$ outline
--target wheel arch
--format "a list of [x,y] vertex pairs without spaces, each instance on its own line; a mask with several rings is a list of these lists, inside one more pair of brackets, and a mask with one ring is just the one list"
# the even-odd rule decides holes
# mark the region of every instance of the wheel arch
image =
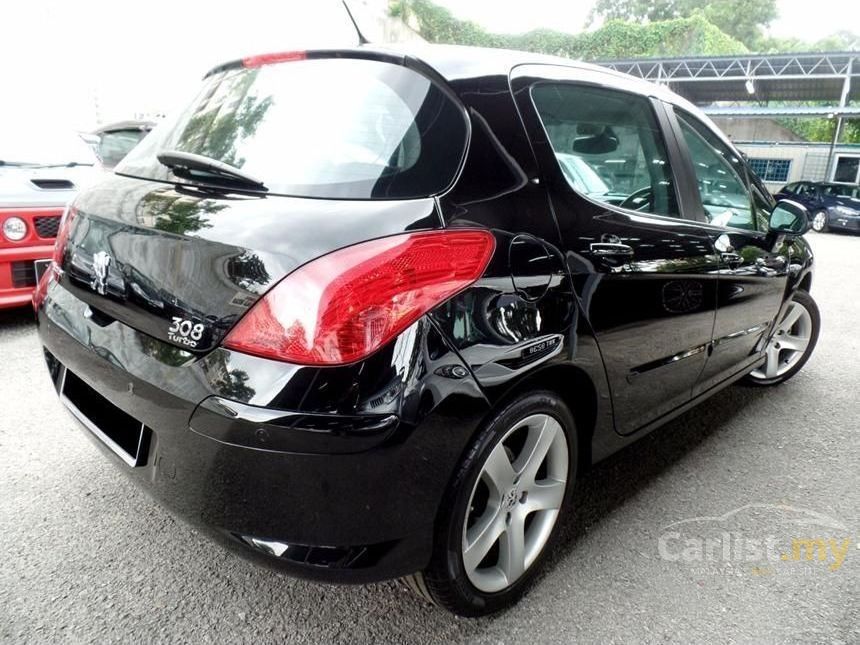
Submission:
[[576,422],[578,457],[578,472],[582,473],[590,467],[592,456],[592,441],[595,431],[598,413],[598,397],[597,390],[590,376],[579,367],[569,364],[553,364],[528,374],[491,400],[491,409],[487,416],[492,414],[520,395],[540,390],[548,390],[559,396],[569,408]]

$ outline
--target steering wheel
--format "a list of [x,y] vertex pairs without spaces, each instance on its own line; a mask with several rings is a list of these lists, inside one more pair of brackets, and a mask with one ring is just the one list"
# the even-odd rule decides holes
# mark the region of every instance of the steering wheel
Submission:
[[652,186],[645,186],[645,187],[638,189],[623,200],[619,206],[623,208],[627,208],[633,210],[641,210],[651,202]]

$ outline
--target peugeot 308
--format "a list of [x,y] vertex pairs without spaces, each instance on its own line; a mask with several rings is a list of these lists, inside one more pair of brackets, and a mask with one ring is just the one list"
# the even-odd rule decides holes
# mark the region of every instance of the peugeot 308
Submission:
[[358,583],[402,577],[421,595],[461,615],[488,614],[517,600],[538,570],[570,508],[571,492],[583,470],[740,378],[759,386],[780,384],[800,370],[816,343],[820,316],[810,293],[813,257],[802,235],[809,225],[803,205],[774,201],[730,142],[695,107],[663,88],[573,61],[517,52],[436,46],[406,52],[366,46],[348,50],[274,53],[246,58],[213,68],[189,107],[160,125],[99,185],[80,194],[64,215],[52,263],[34,297],[41,343],[60,400],[108,457],[167,507],[252,558],[311,579]]

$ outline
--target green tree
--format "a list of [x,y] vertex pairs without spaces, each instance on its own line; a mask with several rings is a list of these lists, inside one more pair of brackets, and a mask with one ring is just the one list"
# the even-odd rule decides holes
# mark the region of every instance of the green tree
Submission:
[[747,52],[745,45],[721,31],[700,14],[689,17],[646,24],[613,20],[593,32],[574,34],[545,29],[516,35],[490,33],[474,23],[457,19],[446,9],[428,0],[398,0],[391,4],[391,13],[416,24],[422,37],[431,42],[466,45],[509,48],[587,60],[635,57],[702,55],[725,55]]
[[770,24],[778,15],[776,0],[598,0],[590,15],[591,21],[598,17],[606,21],[613,20],[656,22],[681,18],[689,18],[699,14],[722,31],[750,47],[754,47],[762,36],[762,28]]

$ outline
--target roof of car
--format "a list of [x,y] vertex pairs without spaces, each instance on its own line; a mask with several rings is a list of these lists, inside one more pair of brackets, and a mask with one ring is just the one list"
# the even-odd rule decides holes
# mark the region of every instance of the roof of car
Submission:
[[[447,82],[453,83],[459,80],[496,76],[507,76],[515,67],[525,65],[547,65],[562,66],[588,74],[598,73],[615,79],[622,89],[656,97],[693,112],[699,112],[694,105],[665,87],[600,66],[558,56],[508,49],[410,42],[391,44],[367,44],[352,48],[325,50],[308,50],[307,54],[315,53],[319,55],[371,57],[377,54],[381,57],[402,57],[407,56],[420,60],[434,70]],[[303,52],[288,52],[280,54],[267,54],[232,61],[216,66],[205,75],[208,76],[216,72],[240,66],[246,61],[253,59],[264,61],[271,57],[276,62],[280,60],[297,60],[292,56]]]
[[689,102],[662,86],[648,82],[636,77],[593,64],[558,56],[508,49],[422,43],[409,43],[386,45],[364,45],[359,50],[375,50],[381,53],[395,53],[412,56],[421,60],[437,71],[442,77],[449,81],[455,81],[461,78],[500,75],[508,75],[514,67],[525,65],[549,65],[562,66],[587,72],[597,72],[614,78],[631,90],[650,95],[681,105],[686,108],[694,107]]

